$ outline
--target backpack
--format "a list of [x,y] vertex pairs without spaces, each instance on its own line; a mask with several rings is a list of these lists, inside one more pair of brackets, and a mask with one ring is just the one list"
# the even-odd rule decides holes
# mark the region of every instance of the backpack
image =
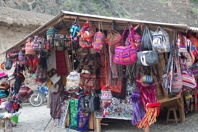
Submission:
[[152,47],[154,51],[163,52],[169,52],[170,50],[170,46],[168,33],[164,30],[162,28],[158,28],[156,31],[152,32],[152,36],[153,40],[152,43]]
[[83,48],[92,48],[92,42],[94,35],[95,32],[91,26],[89,22],[86,22],[83,26],[80,31],[81,35],[79,42],[80,46]]
[[82,109],[86,111],[92,112],[96,111],[100,109],[100,99],[98,95],[89,95],[85,96],[82,96],[81,99],[81,103],[80,104]]

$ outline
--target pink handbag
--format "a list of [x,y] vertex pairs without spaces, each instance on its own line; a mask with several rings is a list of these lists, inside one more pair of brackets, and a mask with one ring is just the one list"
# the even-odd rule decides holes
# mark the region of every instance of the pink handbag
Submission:
[[[127,65],[131,64],[135,62],[136,62],[137,58],[137,55],[136,46],[132,44],[128,44],[130,45],[120,46],[116,46],[115,49],[115,54],[113,59],[114,63],[118,64]],[[123,39],[125,32],[126,34],[126,27],[123,33],[122,37]]]

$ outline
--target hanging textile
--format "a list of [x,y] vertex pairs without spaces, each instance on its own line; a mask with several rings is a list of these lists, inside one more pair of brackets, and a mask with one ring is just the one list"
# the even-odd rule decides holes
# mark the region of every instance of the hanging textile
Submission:
[[132,107],[133,105],[132,112],[132,119],[131,123],[134,125],[135,125],[140,121],[141,121],[145,114],[144,108],[143,107],[140,101],[140,93],[138,92],[132,92],[132,94],[130,100]]
[[138,121],[137,127],[140,128],[146,128],[150,126],[151,125],[156,122],[156,118],[159,114],[160,110],[160,105],[162,104],[158,103],[153,103],[149,104],[146,104],[146,113],[143,119],[139,122]]
[[78,126],[78,122],[77,118],[78,114],[78,99],[70,99],[69,106],[69,113],[70,123],[69,128],[76,129]]
[[88,126],[90,114],[90,112],[83,110],[80,104],[81,104],[81,98],[78,103],[78,113],[77,117],[78,123],[77,131],[87,131],[88,130]]
[[140,91],[140,97],[141,101],[145,108],[146,106],[146,104],[149,103],[153,103],[157,101],[156,96],[156,86],[153,82],[152,84],[143,83],[139,81],[137,81],[137,86],[139,87]]
[[56,72],[60,75],[67,75],[67,68],[66,70],[67,65],[66,67],[65,53],[64,51],[56,51],[56,69],[57,67]]
[[52,50],[49,55],[47,59],[47,71],[49,71],[53,69],[56,69],[56,54],[55,50]]

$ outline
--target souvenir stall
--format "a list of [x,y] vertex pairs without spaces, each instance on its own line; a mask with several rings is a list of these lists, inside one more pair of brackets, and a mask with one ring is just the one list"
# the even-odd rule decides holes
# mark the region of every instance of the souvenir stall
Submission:
[[8,74],[4,72],[0,72],[0,128],[4,128],[5,132],[6,130],[7,132],[8,128],[10,129],[18,123],[18,117],[20,113],[19,110],[21,105],[18,99],[17,99],[11,95],[12,91],[12,86],[11,79],[12,81],[13,77],[9,77],[9,75]]
[[[185,88],[187,89],[183,90],[184,106],[185,110],[185,114],[191,113],[193,112],[197,112],[198,110],[198,93],[197,89],[193,89]],[[189,40],[193,43],[195,47],[191,47],[193,48],[197,48],[198,46],[198,28],[193,27],[189,27],[189,28],[186,35]],[[193,51],[193,53],[196,57],[194,59],[194,64],[191,66],[190,66],[189,70],[193,73],[197,83],[198,74],[196,73],[198,73],[198,69],[197,54],[196,55]]]
[[[18,51],[18,61],[14,64],[19,64],[23,65],[22,71],[26,70],[34,76],[37,83],[45,83],[49,88],[49,98],[48,105],[50,109],[50,113],[56,127],[66,127],[80,131],[91,129],[95,129],[97,132],[101,131],[100,122],[103,118],[115,119],[130,120],[133,125],[148,131],[149,126],[156,122],[156,119],[160,112],[160,107],[167,103],[171,105],[173,100],[179,108],[181,122],[185,119],[182,95],[182,89],[190,88],[195,90],[196,86],[195,78],[190,69],[194,62],[197,55],[195,44],[188,39],[186,33],[187,25],[160,23],[99,16],[62,11],[59,15],[34,31],[16,45],[8,50],[6,55]],[[10,60],[8,55],[5,63]]]

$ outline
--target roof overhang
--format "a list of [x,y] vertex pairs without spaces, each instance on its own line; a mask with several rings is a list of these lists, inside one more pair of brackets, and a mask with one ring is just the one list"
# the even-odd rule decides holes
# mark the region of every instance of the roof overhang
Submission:
[[110,23],[114,22],[122,24],[130,23],[133,24],[146,24],[150,25],[157,26],[167,27],[173,29],[179,29],[185,31],[189,28],[188,27],[186,24],[177,24],[165,23],[157,22],[147,21],[135,20],[123,18],[109,17],[96,15],[84,14],[74,12],[66,11],[61,11],[59,15],[55,16],[54,18],[47,22],[43,25],[38,28],[26,36],[25,38],[18,42],[16,44],[5,51],[2,52],[5,53],[9,51],[13,48],[21,47],[21,46],[25,44],[25,42],[28,37],[33,37],[31,36],[37,35],[44,32],[49,28],[52,26],[54,26],[59,23],[63,20],[74,21],[74,19],[78,18],[79,21],[84,21],[91,20],[89,21],[99,22]]

